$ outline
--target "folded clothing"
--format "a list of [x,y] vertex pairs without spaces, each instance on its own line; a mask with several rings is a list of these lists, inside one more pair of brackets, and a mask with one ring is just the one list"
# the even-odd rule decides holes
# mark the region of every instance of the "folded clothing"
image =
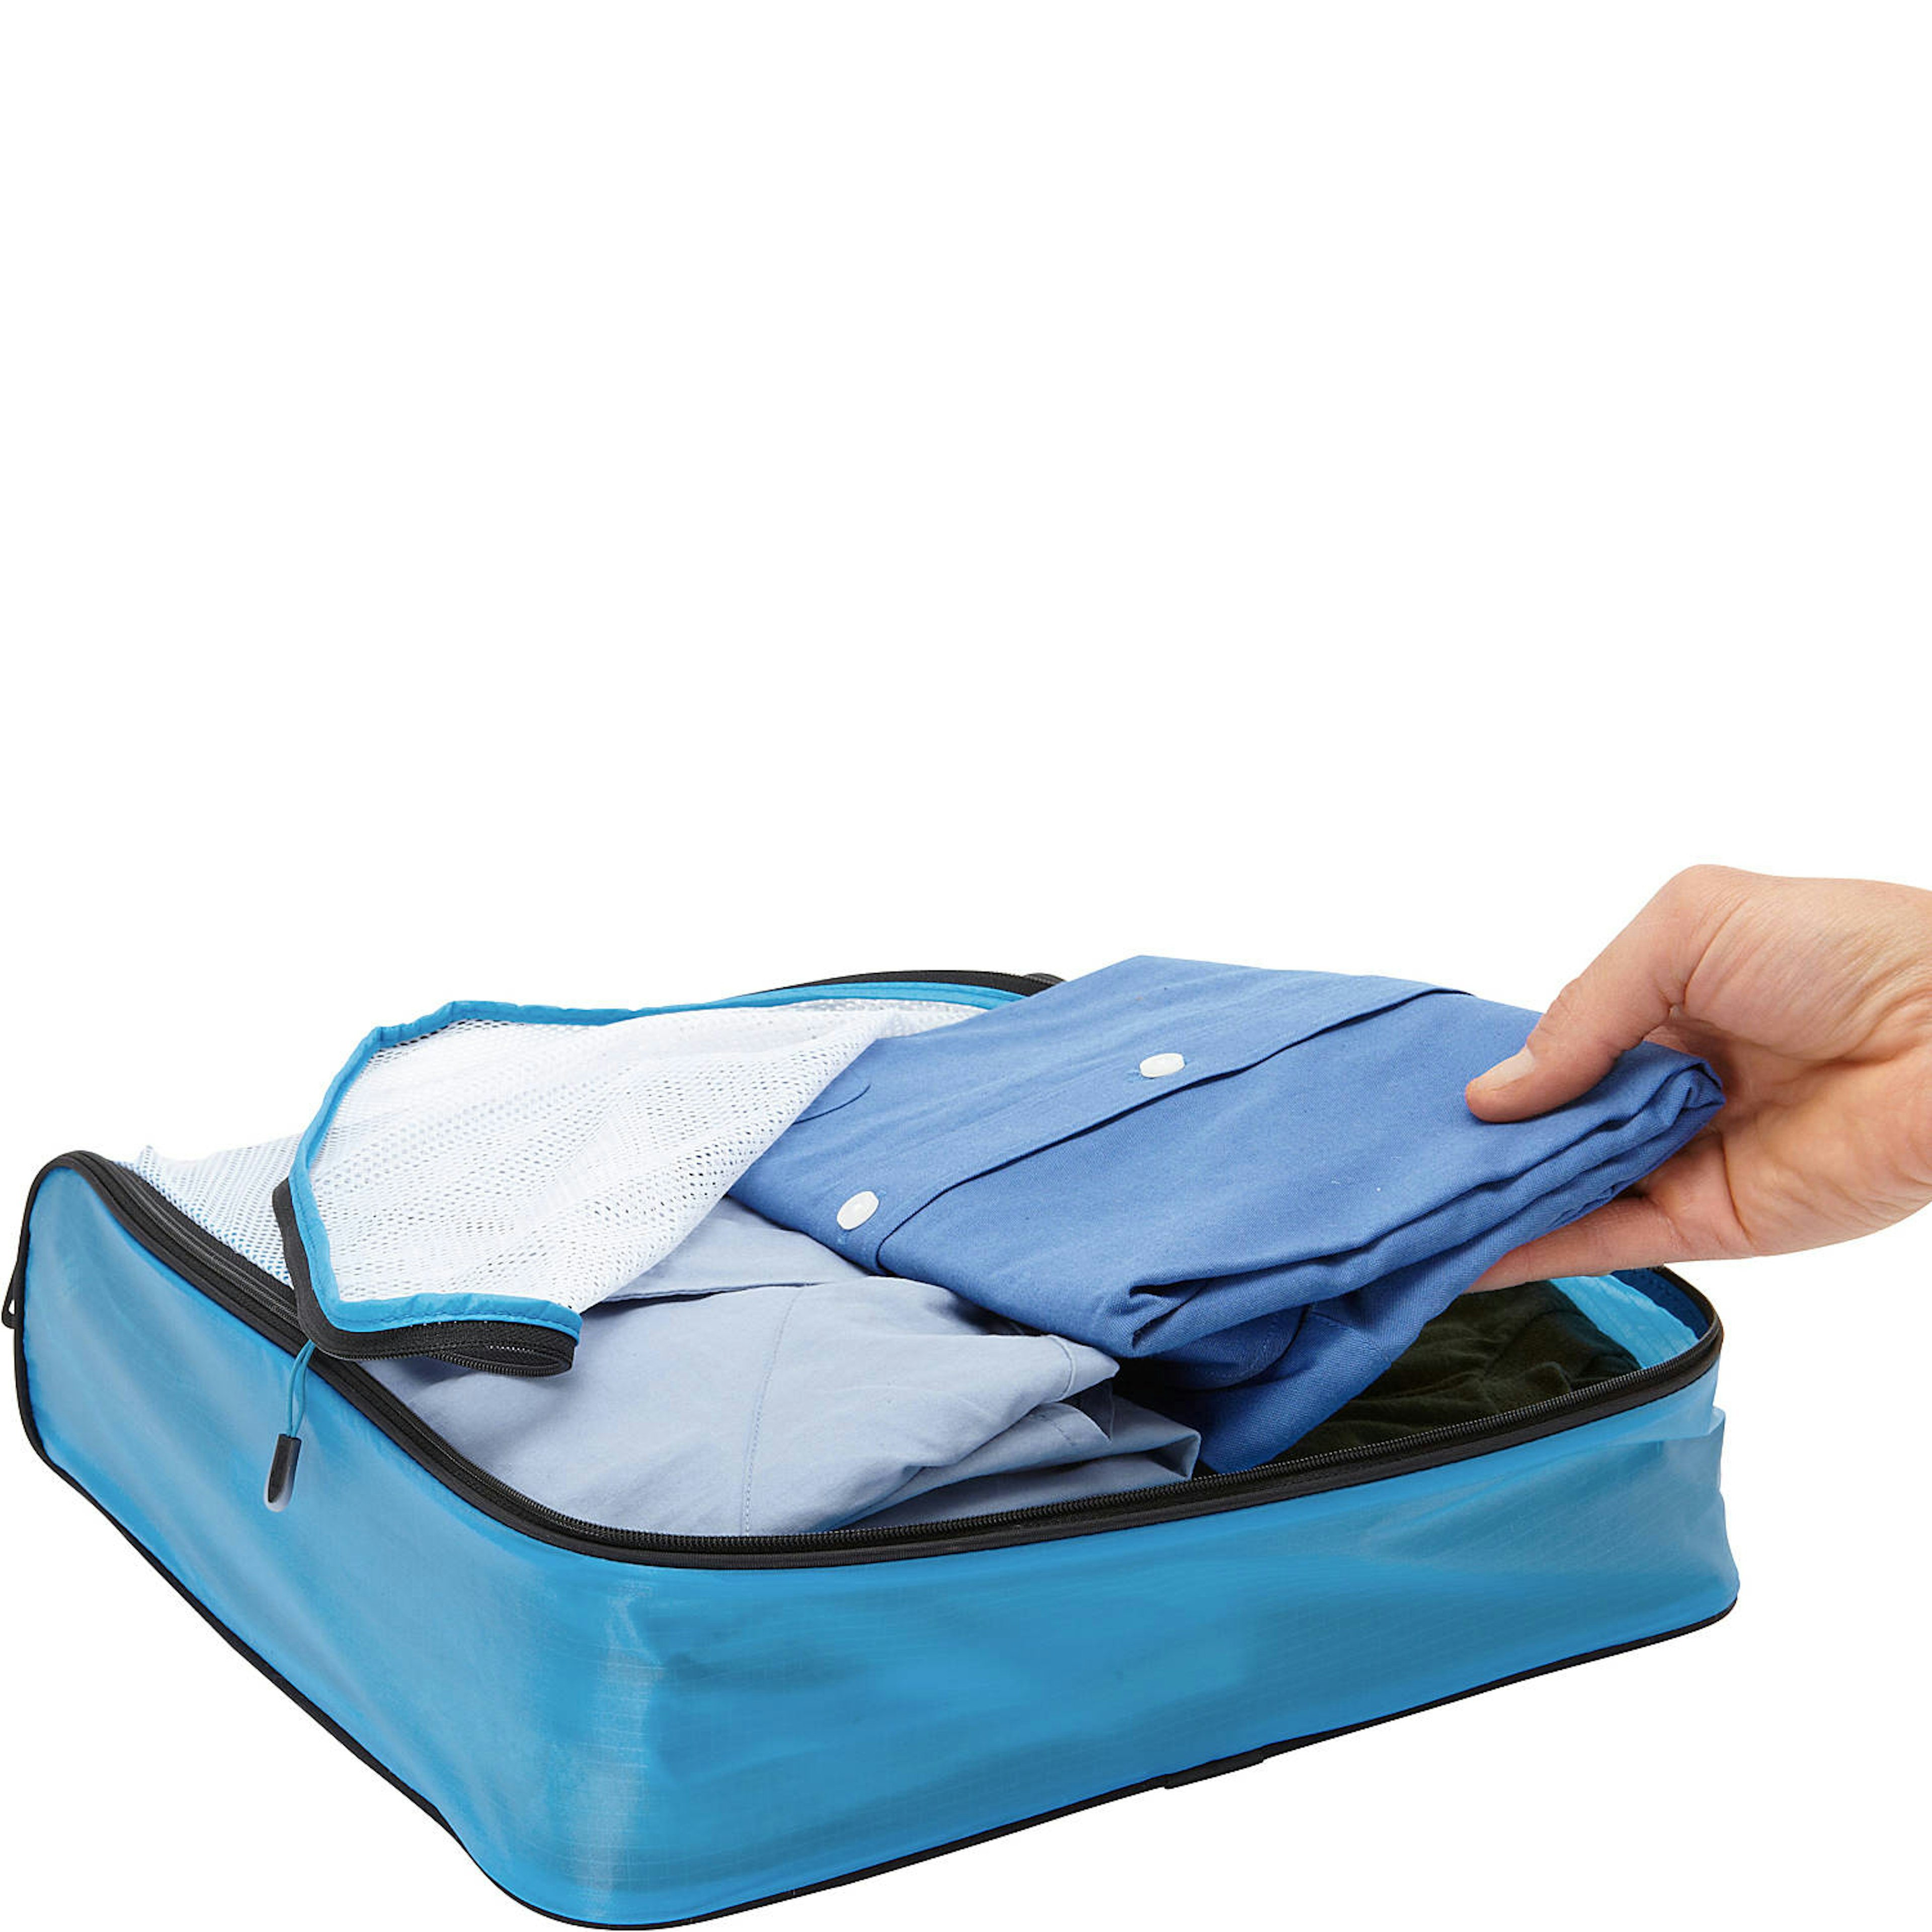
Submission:
[[1636,1371],[1642,1364],[1630,1350],[1609,1336],[1554,1283],[1540,1281],[1460,1297],[1426,1324],[1412,1346],[1372,1384],[1304,1436],[1290,1453],[1297,1457],[1377,1445],[1432,1430],[1493,1418]]
[[573,1368],[556,1378],[514,1378],[420,1358],[373,1360],[368,1368],[458,1450],[534,1500],[585,1521],[665,1534],[771,1534],[827,1530],[864,1518],[911,1523],[1185,1480],[1199,1447],[1195,1432],[1114,1394],[1114,1361],[1094,1348],[1031,1333],[929,1283],[874,1277],[814,1243],[725,1200],[669,1258],[586,1316]]
[[737,1198],[869,1268],[938,1283],[1019,1322],[1155,1365],[1161,1408],[1198,1429],[1214,1467],[1242,1470],[1275,1457],[1380,1374],[1439,1311],[1505,1252],[1602,1204],[1688,1142],[1722,1102],[1703,1063],[1652,1045],[1628,1052],[1592,1094],[1541,1118],[1502,1126],[1477,1121],[1463,1104],[1466,1081],[1520,1046],[1535,1016],[1416,982],[1136,958],[943,1030],[872,1045],[830,1083],[734,1185]]

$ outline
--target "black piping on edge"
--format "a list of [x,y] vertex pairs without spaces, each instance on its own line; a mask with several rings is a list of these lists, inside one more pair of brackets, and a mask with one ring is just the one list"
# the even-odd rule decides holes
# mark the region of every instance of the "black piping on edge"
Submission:
[[[520,1493],[461,1455],[360,1365],[316,1354],[309,1372],[320,1377],[443,1486],[517,1532],[588,1556],[662,1567],[773,1569],[902,1560],[1094,1534],[1230,1510],[1393,1478],[1510,1448],[1655,1401],[1694,1382],[1717,1361],[1722,1328],[1708,1300],[1677,1276],[1654,1272],[1706,1326],[1697,1340],[1671,1360],[1502,1417],[1426,1432],[1392,1445],[1340,1451],[1150,1490],[925,1525],[763,1537],[711,1537],[649,1534],[570,1519]],[[6,1298],[10,1322],[23,1324],[28,1238],[34,1203],[48,1174],[63,1167],[78,1172],[131,1238],[185,1283],[278,1347],[292,1354],[304,1337],[288,1286],[230,1250],[124,1166],[79,1151],[49,1162],[30,1191],[16,1270]],[[24,1424],[34,1438],[22,1330],[16,1334],[16,1378]]]
[[823,986],[902,982],[976,987],[1029,996],[1064,982],[1058,976],[1042,972],[1018,975],[950,969],[904,970],[831,976],[764,990],[770,993]]
[[273,1191],[272,1203],[295,1296],[296,1312],[303,1332],[320,1351],[337,1358],[359,1360],[425,1355],[461,1367],[517,1376],[538,1377],[560,1373],[572,1366],[577,1336],[544,1324],[504,1322],[435,1322],[365,1332],[343,1329],[329,1321],[314,1292],[307,1252],[296,1220],[290,1183],[285,1179]]
[[825,1891],[920,1864],[1126,1798],[1163,1789],[1175,1789],[1257,1766],[1282,1754],[1586,1664],[1641,1649],[1709,1628],[1730,1614],[1736,1600],[1711,1616],[1678,1627],[1571,1656],[1348,1725],[1300,1736],[1156,1777],[981,1832],[802,1886],[680,1919],[616,1923],[574,1918],[549,1911],[512,1890],[483,1867],[435,1804],[401,1778],[222,1621],[80,1480],[52,1460],[32,1424],[26,1393],[23,1351],[15,1351],[22,1414],[34,1448],[46,1466],[101,1513],[158,1574],[225,1642],[333,1738],[445,1829],[493,1886],[521,1906],[556,1922],[593,1928],[593,1932],[662,1932],[662,1928],[702,1923]]

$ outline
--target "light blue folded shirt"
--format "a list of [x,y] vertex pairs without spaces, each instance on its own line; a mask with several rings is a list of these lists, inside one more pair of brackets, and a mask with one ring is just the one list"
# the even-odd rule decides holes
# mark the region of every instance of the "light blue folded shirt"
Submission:
[[1688,1142],[1722,1103],[1718,1084],[1702,1062],[1648,1044],[1628,1053],[1592,1093],[1539,1119],[1501,1126],[1476,1120],[1463,1103],[1466,1081],[1520,1046],[1535,1015],[1416,982],[1136,958],[937,1032],[873,1045],[832,1082],[736,1184],[737,1198],[866,1268],[938,1283],[988,1309],[1142,1364],[1132,1389],[1200,1430],[1212,1466],[1240,1470],[1271,1459],[1376,1377],[1430,1318],[1508,1251],[1600,1206]]
[[874,1277],[815,1243],[725,1200],[664,1261],[586,1315],[573,1367],[554,1378],[512,1378],[416,1358],[370,1361],[367,1367],[460,1451],[536,1501],[585,1521],[658,1533],[725,1535],[786,1534],[839,1528],[860,1520],[919,1522],[1184,1480],[1199,1447],[1195,1432],[1115,1394],[1114,1360],[1095,1348],[1032,1333],[928,1283]]

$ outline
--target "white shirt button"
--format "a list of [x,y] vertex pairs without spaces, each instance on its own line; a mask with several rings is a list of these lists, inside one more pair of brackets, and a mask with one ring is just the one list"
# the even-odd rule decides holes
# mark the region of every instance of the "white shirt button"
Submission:
[[838,1209],[836,1219],[840,1228],[848,1231],[856,1228],[870,1219],[880,1204],[878,1196],[870,1190],[864,1190],[851,1196]]
[[1178,1053],[1169,1052],[1154,1054],[1144,1059],[1139,1064],[1138,1072],[1144,1078],[1156,1078],[1181,1071],[1186,1064],[1184,1056]]

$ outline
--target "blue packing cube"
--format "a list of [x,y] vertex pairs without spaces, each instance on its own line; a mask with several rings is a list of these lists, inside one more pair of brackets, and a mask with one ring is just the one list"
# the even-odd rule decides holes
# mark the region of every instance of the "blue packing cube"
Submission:
[[[1257,1466],[1144,1489],[941,1520],[759,1536],[693,1535],[578,1519],[519,1490],[451,1446],[383,1377],[382,1358],[423,1351],[515,1376],[561,1368],[578,1329],[567,1287],[581,1246],[536,1254],[537,1278],[566,1283],[540,1310],[474,1295],[474,1256],[458,1253],[448,1301],[431,1304],[345,1191],[334,1197],[317,1128],[200,1203],[158,1169],[75,1153],[52,1161],[34,1183],[5,1310],[28,1438],[262,1672],[448,1830],[491,1880],[537,1910],[592,1926],[662,1926],[852,1880],[1112,1798],[1192,1780],[1480,1690],[1696,1629],[1724,1615],[1737,1593],[1719,1492],[1718,1320],[1700,1294],[1660,1270],[1547,1284],[1545,1303],[1583,1317],[1613,1360],[1582,1385],[1526,1378],[1517,1406],[1447,1420],[1382,1382],[1306,1442]],[[1046,976],[930,972],[856,976],[720,1004],[779,1014],[820,1000],[862,1015],[861,1032],[798,1076],[831,1095],[867,1038],[916,1036],[919,1001],[990,1010],[1038,994]],[[356,1068],[438,1030],[426,1022],[378,1035],[332,1090],[323,1121]],[[796,1042],[784,1037],[772,1091],[790,1108]],[[596,1265],[620,1275],[638,1256],[598,1251]],[[758,1149],[747,1138],[716,1156],[741,1166]],[[466,1022],[533,1010],[463,1008]]]

